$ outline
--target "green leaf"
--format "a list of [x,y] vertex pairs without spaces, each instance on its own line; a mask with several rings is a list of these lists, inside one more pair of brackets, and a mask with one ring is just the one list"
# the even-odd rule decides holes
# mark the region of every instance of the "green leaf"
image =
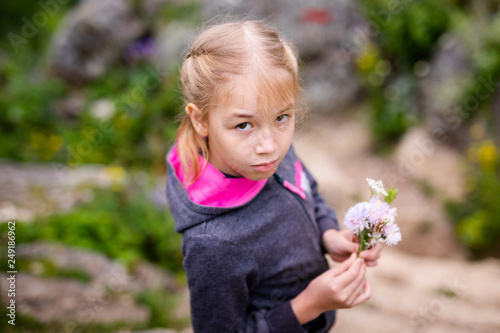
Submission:
[[387,190],[388,195],[386,196],[384,200],[389,204],[395,199],[398,192],[398,190],[393,187],[391,187],[391,188]]

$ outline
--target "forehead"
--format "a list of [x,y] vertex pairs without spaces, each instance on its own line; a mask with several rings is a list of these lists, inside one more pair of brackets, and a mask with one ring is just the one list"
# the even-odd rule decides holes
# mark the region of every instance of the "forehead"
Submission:
[[273,114],[289,106],[295,106],[296,90],[294,79],[291,74],[284,71],[270,74],[266,77],[258,76],[247,78],[240,76],[234,76],[223,83],[215,96],[217,108],[226,111],[237,109],[249,111],[256,114],[265,115]]

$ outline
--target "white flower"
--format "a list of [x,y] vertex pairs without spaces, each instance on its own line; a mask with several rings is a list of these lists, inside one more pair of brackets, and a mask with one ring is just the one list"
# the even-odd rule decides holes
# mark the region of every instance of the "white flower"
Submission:
[[377,181],[367,178],[366,179],[373,193],[378,196],[379,195],[388,196],[388,194],[385,190],[383,184],[381,180]]

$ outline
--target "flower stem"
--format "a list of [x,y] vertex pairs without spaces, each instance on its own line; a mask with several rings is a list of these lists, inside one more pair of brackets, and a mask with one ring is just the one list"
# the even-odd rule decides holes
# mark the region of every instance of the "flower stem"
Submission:
[[365,229],[363,229],[359,235],[358,233],[359,250],[358,248],[357,258],[359,258],[361,252],[365,249],[366,243],[367,243],[365,239],[367,234]]

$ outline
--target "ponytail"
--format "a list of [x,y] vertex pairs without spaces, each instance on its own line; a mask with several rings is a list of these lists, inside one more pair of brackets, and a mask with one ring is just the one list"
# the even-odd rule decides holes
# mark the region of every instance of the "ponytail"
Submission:
[[190,117],[186,113],[181,123],[178,130],[176,139],[177,149],[183,170],[185,175],[184,178],[184,182],[189,185],[195,182],[201,174],[205,165],[200,165],[198,156],[200,153],[206,162],[208,159],[208,147],[205,139],[202,138],[196,131],[193,125]]

